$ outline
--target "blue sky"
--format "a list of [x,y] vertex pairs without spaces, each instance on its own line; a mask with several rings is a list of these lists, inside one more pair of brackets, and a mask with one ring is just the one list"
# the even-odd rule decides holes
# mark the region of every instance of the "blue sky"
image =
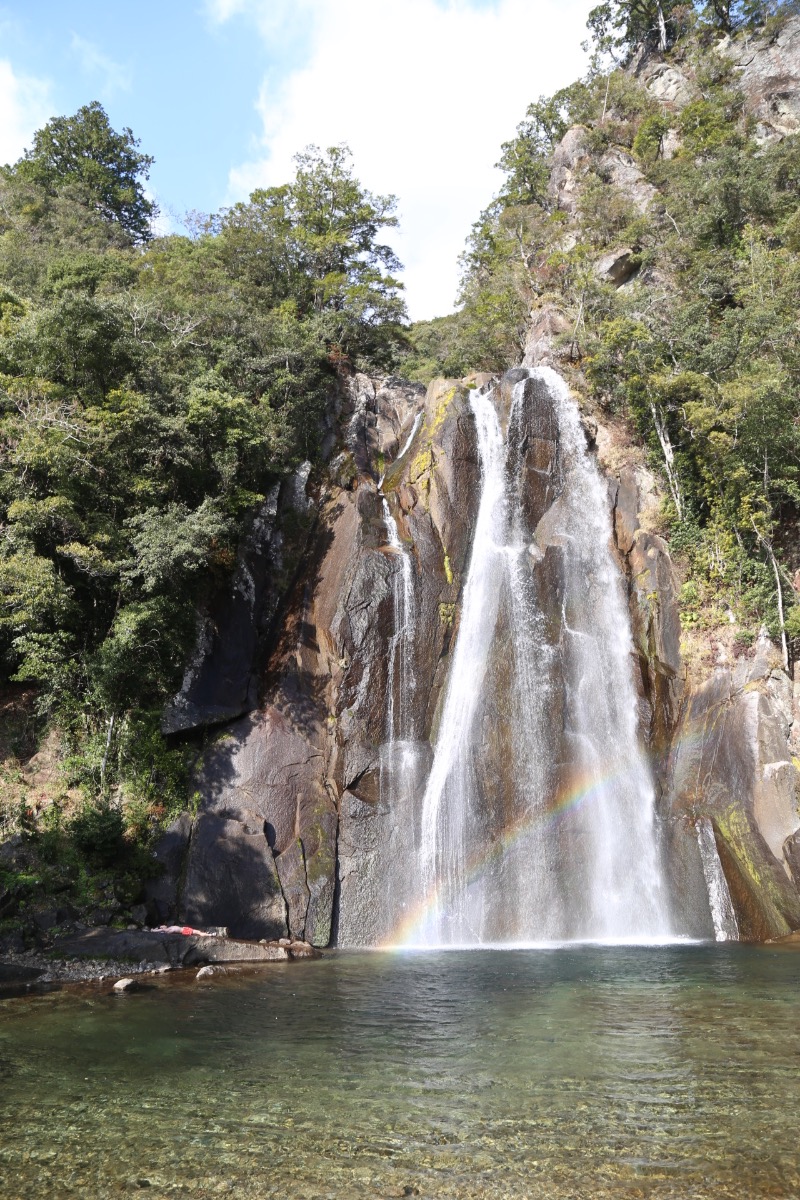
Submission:
[[190,209],[209,211],[246,196],[255,187],[289,179],[292,155],[312,141],[323,146],[345,141],[352,147],[357,176],[372,190],[397,194],[402,228],[393,241],[405,265],[409,308],[414,318],[438,315],[452,309],[457,283],[457,259],[471,224],[500,184],[494,166],[503,140],[511,136],[529,101],[571,81],[584,68],[580,44],[590,0],[267,0],[138,0],[135,5],[96,0],[0,0],[0,161],[14,161],[49,116],[70,113],[94,98],[103,102],[115,129],[130,125],[145,151],[157,158],[149,182],[168,222]]

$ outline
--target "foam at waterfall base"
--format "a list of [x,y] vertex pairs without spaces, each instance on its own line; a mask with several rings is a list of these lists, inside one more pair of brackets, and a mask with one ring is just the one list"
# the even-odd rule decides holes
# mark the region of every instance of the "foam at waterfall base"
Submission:
[[708,945],[715,945],[714,940],[697,938],[680,935],[665,935],[649,937],[594,938],[551,940],[523,940],[508,942],[490,942],[448,943],[424,945],[416,943],[400,943],[377,946],[349,947],[348,950],[373,951],[381,953],[424,954],[429,953],[491,951],[504,952],[527,951],[554,951],[572,949],[580,947],[616,947],[649,948]]

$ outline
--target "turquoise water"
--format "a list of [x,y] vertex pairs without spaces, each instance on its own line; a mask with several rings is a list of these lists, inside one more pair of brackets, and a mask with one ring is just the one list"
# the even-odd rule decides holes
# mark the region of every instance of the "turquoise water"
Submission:
[[321,961],[271,965],[259,973],[206,980],[164,977],[152,991],[114,998],[96,990],[0,1002],[0,1197],[6,1198],[154,1196],[317,1197],[602,1198],[800,1197],[800,954],[766,947],[668,947],[329,955]]

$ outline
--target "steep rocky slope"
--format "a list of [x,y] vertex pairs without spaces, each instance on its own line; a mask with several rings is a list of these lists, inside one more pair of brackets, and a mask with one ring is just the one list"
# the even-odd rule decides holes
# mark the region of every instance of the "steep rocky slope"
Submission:
[[[389,739],[386,723],[394,619],[393,594],[401,556],[391,546],[378,481],[409,550],[417,579],[411,728],[417,747],[418,788],[423,786],[453,642],[479,491],[479,465],[467,383],[436,381],[426,394],[401,384],[358,377],[350,381],[345,446],[332,464],[331,478],[312,499],[318,516],[265,661],[251,666],[261,677],[262,702],[230,724],[215,727],[196,776],[198,810],[177,820],[159,850],[166,871],[150,888],[153,917],[227,926],[240,936],[273,937],[287,933],[323,945],[333,940],[379,942],[389,935],[376,916],[386,889],[399,890],[409,906],[420,896],[409,853],[408,809],[394,811],[381,791],[382,763]],[[779,936],[800,925],[800,903],[796,884],[797,774],[786,743],[792,725],[791,684],[767,642],[734,669],[721,669],[699,689],[686,689],[680,653],[676,577],[665,542],[646,528],[657,484],[643,466],[620,461],[608,478],[617,556],[628,583],[643,736],[651,750],[679,923],[684,932],[709,937],[712,927],[697,837],[697,821],[710,818],[743,938]],[[558,445],[542,433],[530,439],[527,502],[545,511]],[[485,775],[497,803],[503,790],[503,737],[514,732],[498,723],[496,743],[486,743]],[[587,437],[599,444],[601,457],[612,458],[610,432],[587,419]],[[399,459],[391,459],[414,428],[415,435]]]

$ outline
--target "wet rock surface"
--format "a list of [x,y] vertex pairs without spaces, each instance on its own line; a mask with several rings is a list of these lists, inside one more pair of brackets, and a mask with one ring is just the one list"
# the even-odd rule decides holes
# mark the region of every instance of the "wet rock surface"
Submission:
[[772,695],[777,668],[774,649],[764,640],[752,659],[741,661],[733,668],[723,668],[685,699],[670,754],[669,771],[669,807],[674,816],[708,817],[712,824],[719,854],[732,899],[742,939],[759,940],[782,936],[800,927],[800,898],[793,874],[794,836],[798,826],[798,771],[789,756],[780,710]]
[[[235,937],[298,938],[310,944],[375,944],[390,934],[375,917],[389,887],[409,907],[418,901],[419,881],[408,875],[411,829],[430,763],[460,610],[480,487],[480,469],[468,385],[436,380],[424,396],[418,387],[356,376],[342,405],[346,444],[317,509],[316,523],[261,671],[261,701],[256,709],[219,729],[199,761],[196,780],[200,801],[196,818],[184,813],[156,850],[164,872],[147,890],[150,915],[197,924],[228,925]],[[758,713],[727,723],[742,746],[758,744],[757,753],[739,761],[716,746],[709,711],[719,711],[726,685],[713,681],[712,698],[684,697],[677,580],[666,545],[641,515],[653,501],[653,481],[641,467],[627,464],[608,481],[616,555],[627,582],[643,730],[651,750],[673,891],[684,898],[682,929],[708,937],[710,917],[693,821],[706,811],[712,819],[723,864],[739,881],[732,887],[744,937],[781,934],[797,919],[793,826],[787,814],[795,776],[784,742],[792,727],[792,695],[773,671],[761,676]],[[530,380],[509,438],[511,474],[519,481],[519,509],[531,536],[531,575],[557,664],[566,591],[560,509],[561,465],[553,415],[542,389]],[[393,600],[402,559],[389,544],[384,498],[411,563],[416,621],[409,665],[415,683],[408,699],[408,734],[416,781],[404,797],[392,796],[386,720],[394,622]],[[508,713],[496,713],[488,723],[479,778],[488,812],[505,812]],[[697,737],[717,749],[701,805],[689,782],[700,766],[681,745]],[[561,153],[561,190],[568,194],[581,169],[581,132],[570,131]],[[533,354],[548,357],[551,340],[566,329],[559,314],[547,312]],[[553,668],[548,691],[553,720],[561,721],[565,695]],[[511,389],[523,373],[511,371],[500,386],[501,421],[509,424]],[[772,899],[755,904],[751,868],[756,863]],[[723,792],[749,792],[735,813],[722,810]],[[505,666],[500,655],[489,666],[499,680]],[[595,425],[585,430],[590,447],[600,435]]]

